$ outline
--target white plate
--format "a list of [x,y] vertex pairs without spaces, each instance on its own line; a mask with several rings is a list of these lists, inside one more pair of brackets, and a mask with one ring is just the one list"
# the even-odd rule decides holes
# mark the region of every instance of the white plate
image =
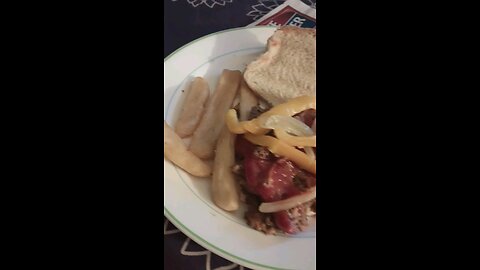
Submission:
[[[235,214],[224,211],[216,206],[211,200],[210,189],[210,179],[203,179],[190,176],[167,160],[164,160],[164,183],[165,191],[164,214],[174,225],[193,240],[207,249],[229,260],[244,266],[255,269],[315,269],[316,261],[316,227],[314,222],[307,231],[293,236],[267,236],[248,227],[245,222],[242,215],[242,209]],[[208,81],[212,92],[223,69],[244,70],[245,66],[265,50],[266,42],[276,28],[268,27],[254,27],[252,28],[238,28],[224,31],[209,35],[194,41],[176,51],[164,60],[164,119],[171,125],[175,122],[179,112],[181,102],[185,95],[182,91],[194,76],[202,76]]]

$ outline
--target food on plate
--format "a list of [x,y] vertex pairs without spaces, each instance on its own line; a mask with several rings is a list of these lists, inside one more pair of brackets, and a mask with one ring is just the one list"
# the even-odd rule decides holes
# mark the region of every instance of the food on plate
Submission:
[[277,115],[271,115],[266,121],[262,127],[269,128],[273,130],[276,137],[286,143],[292,146],[303,146],[301,147],[309,146],[316,147],[316,136],[310,127],[309,127],[301,121],[289,116]]
[[316,161],[309,158],[306,154],[299,150],[294,147],[290,146],[282,141],[272,136],[245,134],[244,138],[253,144],[266,147],[273,154],[287,158],[292,161],[296,163],[299,167],[312,173],[316,174]]
[[214,150],[216,142],[224,126],[224,121],[225,115],[230,108],[236,96],[242,77],[241,71],[224,70],[218,82],[214,92],[207,104],[205,113],[201,119],[199,124],[193,134],[192,140],[189,149],[192,152],[197,156],[203,159],[213,158]]
[[[191,104],[184,108],[179,121],[186,122],[177,124],[177,132],[184,136],[193,133],[192,140],[188,151],[179,136],[165,123],[165,156],[192,175],[205,176],[212,174],[211,192],[213,202],[219,207],[227,211],[238,211],[241,202],[246,203],[248,208],[244,215],[248,225],[256,230],[269,234],[285,233],[294,234],[308,226],[312,217],[316,216],[316,66],[316,30],[291,27],[281,27],[269,38],[267,52],[248,65],[243,75],[240,71],[224,70],[212,95],[203,110],[203,101],[198,99],[209,98],[204,93],[208,86],[202,78],[196,78],[186,99],[186,104]],[[202,160],[214,157],[212,169]],[[182,124],[186,125],[182,131],[178,129]],[[194,95],[192,89],[199,92]],[[203,112],[203,116],[197,116]]]
[[201,77],[196,77],[191,83],[187,91],[187,92],[180,116],[175,127],[175,131],[180,137],[184,138],[192,135],[194,131],[198,125],[202,116],[203,116],[205,108],[204,108],[210,94],[209,84]]
[[229,112],[226,117],[227,126],[232,127],[231,131],[237,134],[242,134],[248,132],[255,134],[264,134],[270,130],[263,127],[268,119],[272,116],[282,115],[285,116],[292,116],[306,110],[311,109],[316,109],[316,98],[313,96],[301,96],[290,100],[287,102],[277,105],[266,112],[262,114],[258,117],[248,121],[238,122],[238,117],[235,116],[237,115]]
[[253,108],[257,107],[259,102],[257,97],[248,86],[244,79],[243,81],[242,79],[239,92],[240,96],[239,112],[240,116],[240,120],[243,121],[247,120]]
[[[248,225],[267,234],[275,234],[279,232],[294,234],[307,227],[312,216],[316,216],[316,155],[314,149],[316,145],[316,138],[288,143],[292,138],[311,138],[314,134],[311,127],[316,116],[316,105],[314,100],[301,110],[291,104],[297,104],[300,97],[294,101],[290,101],[290,105],[280,104],[265,112],[256,118],[241,122],[236,119],[236,110],[230,110],[226,117],[227,127],[232,128],[231,132],[237,134],[235,145],[236,163],[233,170],[238,176],[242,194],[248,206],[248,211],[244,214]],[[242,123],[253,123],[258,126],[265,135],[252,133],[245,129],[242,130]],[[276,131],[280,124],[282,132],[287,133],[287,137],[276,137]],[[309,155],[307,148],[311,151]]]
[[192,175],[200,177],[206,177],[211,175],[212,170],[209,164],[208,164],[199,158],[189,151],[187,149],[182,140],[168,124],[164,120],[164,153],[165,157],[184,170]]
[[227,211],[233,211],[239,209],[239,196],[237,188],[237,183],[232,168],[235,163],[235,153],[234,149],[235,143],[235,137],[236,135],[230,132],[225,126],[217,142],[215,153],[211,190],[214,203],[221,208]]
[[315,96],[316,92],[316,30],[290,26],[278,29],[269,39],[267,45],[267,51],[256,60],[250,63],[247,67],[244,73],[245,80],[252,90],[273,105],[283,103],[293,98],[300,96]]
[[287,210],[312,200],[316,198],[316,186],[313,186],[315,187],[309,189],[309,190],[302,194],[294,196],[284,200],[274,202],[266,203],[262,203],[259,208],[259,211],[263,213],[272,213]]
[[311,217],[316,216],[316,60],[316,30],[291,27],[281,27],[268,39],[267,52],[248,65],[244,73],[244,78],[252,92],[266,100],[272,107],[256,112],[256,116],[250,115],[249,119],[238,118],[237,110],[229,110],[226,115],[226,124],[231,132],[237,134],[235,145],[236,163],[232,170],[237,174],[241,189],[241,197],[244,197],[248,207],[245,217],[249,226],[267,234],[275,234],[279,232],[294,234],[304,229],[309,224]]

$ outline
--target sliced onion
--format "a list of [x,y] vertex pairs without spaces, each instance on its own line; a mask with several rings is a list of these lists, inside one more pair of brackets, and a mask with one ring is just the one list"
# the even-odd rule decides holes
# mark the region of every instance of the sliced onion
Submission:
[[262,203],[259,207],[259,212],[266,213],[272,213],[287,210],[295,207],[312,200],[316,198],[316,186],[310,189],[306,192],[301,194],[284,200],[266,203]]
[[316,146],[316,137],[310,127],[309,127],[304,123],[290,116],[280,115],[273,115],[268,117],[265,122],[261,126],[262,128],[273,129],[277,138],[292,146],[300,146],[298,147],[308,146],[312,147]]
[[264,122],[266,123],[261,124],[261,127],[270,129],[281,128],[287,132],[294,135],[299,136],[310,136],[315,135],[311,128],[301,121],[290,116],[278,115],[272,115]]

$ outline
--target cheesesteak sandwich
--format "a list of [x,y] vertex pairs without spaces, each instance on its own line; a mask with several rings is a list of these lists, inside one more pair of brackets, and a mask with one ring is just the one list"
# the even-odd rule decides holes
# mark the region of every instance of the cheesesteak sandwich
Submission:
[[245,217],[249,226],[267,234],[275,234],[280,233],[293,234],[303,230],[308,225],[311,218],[316,215],[316,71],[316,30],[291,27],[284,27],[277,30],[268,41],[267,51],[256,60],[248,65],[244,73],[244,80],[251,92],[265,101],[263,107],[261,102],[252,102],[247,119],[241,115],[246,115],[231,108],[226,117],[226,123],[230,132],[237,134],[235,142],[235,163],[233,169],[240,187],[240,199],[247,203],[248,207]]

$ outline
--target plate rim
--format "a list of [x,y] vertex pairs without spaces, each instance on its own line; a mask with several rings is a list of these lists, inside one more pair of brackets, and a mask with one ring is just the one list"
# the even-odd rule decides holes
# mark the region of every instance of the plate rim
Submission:
[[259,268],[253,268],[259,266],[263,269],[282,270],[293,270],[295,269],[284,268],[280,268],[272,266],[262,264],[255,262],[239,257],[224,250],[212,244],[186,227],[185,225],[175,218],[175,217],[164,205],[164,215],[168,218],[169,222],[173,223],[179,230],[197,243],[206,249],[214,253],[219,256],[241,265],[255,269]]
[[215,35],[227,32],[249,29],[269,28],[276,28],[274,29],[278,28],[274,26],[243,26],[245,27],[241,27],[231,28],[215,32],[209,34],[198,38],[191,41],[186,44],[175,50],[164,58],[164,63],[171,58],[175,54],[179,52],[185,48],[201,40],[209,37]]
[[[238,264],[251,268],[256,269],[260,269],[257,267],[261,267],[261,269],[284,270],[295,270],[288,268],[281,268],[273,266],[263,264],[245,259],[237,256],[228,252],[204,239],[192,231],[180,221],[166,208],[164,203],[164,216],[183,233],[188,237],[204,248],[214,253],[219,256]],[[191,41],[177,49],[164,58],[164,64],[170,59],[174,56],[190,46],[204,39],[220,34],[228,32],[241,31],[239,30],[258,29],[264,28],[267,29],[276,29],[279,27],[273,26],[245,26],[241,27],[231,28],[211,33],[207,35],[203,36]]]

